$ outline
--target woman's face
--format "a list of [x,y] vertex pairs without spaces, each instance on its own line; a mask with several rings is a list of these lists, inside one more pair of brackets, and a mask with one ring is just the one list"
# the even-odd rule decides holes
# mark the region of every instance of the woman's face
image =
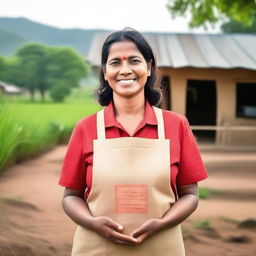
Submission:
[[120,41],[112,44],[109,50],[109,53],[106,65],[104,69],[104,78],[108,83],[112,89],[114,94],[124,97],[132,97],[139,94],[144,94],[144,88],[148,77],[151,73],[151,66],[145,60],[143,56],[136,46],[132,41]]

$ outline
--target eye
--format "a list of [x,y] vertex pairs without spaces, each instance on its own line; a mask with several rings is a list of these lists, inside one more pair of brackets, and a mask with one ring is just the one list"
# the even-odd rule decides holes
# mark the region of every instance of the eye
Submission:
[[129,61],[133,64],[136,64],[142,62],[138,59],[131,59],[131,61]]
[[120,64],[120,61],[116,60],[112,61],[111,61],[109,65],[111,66],[115,66]]

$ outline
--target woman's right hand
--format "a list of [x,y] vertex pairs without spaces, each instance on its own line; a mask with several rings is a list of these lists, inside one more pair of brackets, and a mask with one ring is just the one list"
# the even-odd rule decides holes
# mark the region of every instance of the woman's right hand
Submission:
[[109,241],[117,244],[128,245],[137,245],[137,239],[131,236],[126,235],[122,233],[123,227],[109,217],[105,216],[102,216],[98,217],[94,217],[92,218],[92,222],[90,226],[93,230],[105,238]]

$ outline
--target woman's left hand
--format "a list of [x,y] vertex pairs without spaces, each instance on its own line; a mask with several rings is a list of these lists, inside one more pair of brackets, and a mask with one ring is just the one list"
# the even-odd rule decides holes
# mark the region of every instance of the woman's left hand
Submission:
[[194,184],[179,186],[178,191],[179,198],[169,209],[164,215],[161,219],[150,219],[145,222],[138,228],[134,230],[130,235],[137,239],[137,244],[140,244],[145,241],[145,240],[159,231],[168,227],[172,227],[178,225],[183,221],[196,209],[198,202],[198,194],[197,183],[192,183]]
[[150,219],[145,222],[138,228],[134,230],[130,235],[137,239],[138,245],[142,243],[148,238],[156,233],[163,228],[163,223],[162,219]]

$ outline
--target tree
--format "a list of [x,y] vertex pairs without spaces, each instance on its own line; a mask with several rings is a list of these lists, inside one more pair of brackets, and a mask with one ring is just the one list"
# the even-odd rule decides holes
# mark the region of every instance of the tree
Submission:
[[34,94],[36,89],[39,89],[41,94],[42,100],[44,100],[44,91],[46,76],[45,70],[46,66],[46,55],[48,50],[47,46],[46,46],[39,44],[27,44],[21,48],[17,51],[16,55],[19,59],[20,64],[22,68],[23,74],[23,80],[22,78],[23,86],[26,87],[30,92],[33,100]]
[[25,87],[24,85],[26,81],[26,77],[24,76],[25,72],[24,73],[24,68],[21,64],[18,58],[4,58],[0,56],[0,80],[10,83],[14,84],[21,87]]
[[245,26],[240,23],[236,21],[229,21],[221,25],[221,30],[226,33],[256,33],[256,14],[254,17],[254,20],[251,26]]
[[50,95],[53,100],[57,102],[62,102],[64,99],[70,92],[69,86],[67,85],[65,81],[59,81],[58,83],[51,87],[50,91]]
[[23,75],[22,82],[24,87],[28,88],[33,99],[35,90],[39,90],[43,102],[45,97],[45,92],[60,81],[64,82],[65,86],[70,87],[68,88],[78,86],[79,80],[85,76],[88,72],[88,68],[83,59],[76,53],[72,49],[66,48],[49,47],[44,45],[38,44],[29,44],[24,46],[18,50],[16,55],[19,61]]
[[46,83],[48,87],[54,86],[58,81],[62,81],[62,85],[65,80],[65,85],[70,88],[79,86],[79,81],[88,73],[89,69],[82,58],[76,52],[69,48],[52,48],[47,57],[47,61],[46,74],[47,74]]
[[191,14],[191,19],[188,25],[192,28],[202,26],[206,27],[207,24],[215,25],[218,21],[222,20],[223,22],[229,20],[233,20],[243,24],[243,25],[248,26],[252,25],[256,11],[256,0],[169,0],[167,7],[171,14],[174,19],[177,16],[186,16],[187,12]]
[[6,68],[7,67],[6,62],[4,57],[0,56],[0,80],[4,80],[5,76]]

